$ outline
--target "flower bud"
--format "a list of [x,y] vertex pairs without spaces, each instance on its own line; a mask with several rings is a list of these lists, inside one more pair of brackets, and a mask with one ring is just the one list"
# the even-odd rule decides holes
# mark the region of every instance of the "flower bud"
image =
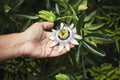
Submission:
[[39,11],[39,17],[44,20],[48,21],[53,22],[56,20],[56,16],[52,11],[48,11],[42,10],[43,11]]

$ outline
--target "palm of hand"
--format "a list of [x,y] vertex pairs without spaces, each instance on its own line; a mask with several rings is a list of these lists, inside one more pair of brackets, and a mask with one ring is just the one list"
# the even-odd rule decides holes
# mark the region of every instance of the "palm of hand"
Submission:
[[[52,41],[48,39],[48,35],[49,36],[53,33],[45,31],[44,30],[45,25],[41,24],[43,25],[41,27],[40,24],[34,24],[34,25],[29,28],[29,29],[25,31],[28,37],[27,40],[28,38],[27,42],[28,40],[27,44],[28,43],[26,47],[27,47],[26,54],[27,52],[28,56],[37,58],[52,57],[58,56],[63,54],[67,52],[67,51],[68,50],[64,49],[60,52],[58,52],[58,46],[52,47],[49,46],[52,44]],[[71,48],[75,46],[74,45],[70,45]],[[47,28],[49,28],[49,25],[47,25]]]

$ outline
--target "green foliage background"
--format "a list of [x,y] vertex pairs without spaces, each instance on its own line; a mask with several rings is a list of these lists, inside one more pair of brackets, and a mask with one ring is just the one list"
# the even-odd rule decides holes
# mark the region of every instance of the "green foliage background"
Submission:
[[[68,24],[74,23],[78,34],[80,34],[83,38],[83,39],[79,41],[79,45],[72,49],[68,54],[54,58],[36,59],[26,57],[22,57],[14,59],[8,61],[4,61],[0,62],[0,79],[5,80],[59,80],[111,80],[115,79],[119,80],[120,78],[120,24],[120,1],[118,0],[14,0],[16,1],[8,0],[0,0],[0,34],[6,34],[16,32],[21,32],[28,28],[30,25],[36,22],[41,21],[39,22],[45,21],[51,21],[55,23],[55,26],[59,25],[62,21]],[[52,16],[49,16],[53,20],[49,20],[48,16],[48,14]],[[47,13],[43,13],[38,12],[43,10]],[[40,15],[46,16],[44,17],[40,17]],[[48,13],[51,12],[50,14]]]

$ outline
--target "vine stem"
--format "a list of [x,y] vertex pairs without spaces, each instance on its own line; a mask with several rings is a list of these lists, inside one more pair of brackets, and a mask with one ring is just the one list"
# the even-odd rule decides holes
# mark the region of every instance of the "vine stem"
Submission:
[[72,16],[63,16],[65,17],[60,17],[55,20],[58,20],[68,18],[72,18]]

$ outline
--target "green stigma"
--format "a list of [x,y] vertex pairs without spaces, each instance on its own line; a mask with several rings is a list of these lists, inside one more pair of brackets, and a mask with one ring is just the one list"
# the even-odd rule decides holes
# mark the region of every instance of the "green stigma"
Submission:
[[66,29],[63,28],[59,30],[58,33],[58,37],[63,40],[67,39],[69,36],[69,31]]

